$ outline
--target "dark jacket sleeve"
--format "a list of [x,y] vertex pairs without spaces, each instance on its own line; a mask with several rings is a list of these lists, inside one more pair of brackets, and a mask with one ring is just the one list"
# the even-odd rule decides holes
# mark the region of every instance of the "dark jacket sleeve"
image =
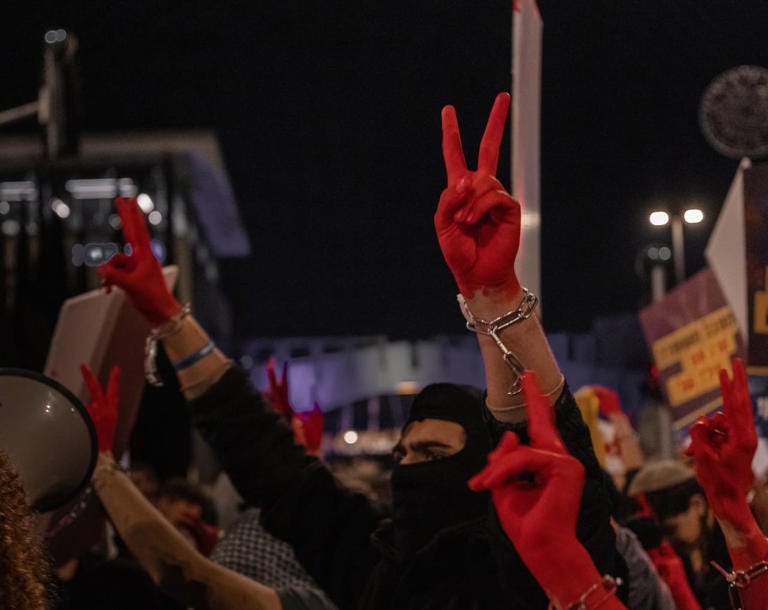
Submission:
[[[577,537],[589,552],[598,570],[603,574],[615,574],[617,554],[615,540],[615,533],[610,523],[611,503],[604,476],[593,450],[590,434],[567,384],[555,405],[556,424],[564,443],[571,455],[575,457],[584,465],[586,472],[585,481],[576,529]],[[505,430],[514,431],[524,445],[530,443],[526,422],[518,424],[506,424],[495,419],[485,407],[486,416],[495,445]]]
[[364,496],[353,493],[341,486],[320,460],[306,456],[303,447],[294,443],[292,432],[257,392],[252,389],[244,372],[234,367],[203,395],[189,403],[193,423],[214,451],[237,490],[248,503],[262,508],[262,523],[269,532],[291,544],[301,564],[342,610],[354,608],[379,557],[370,543],[370,536],[379,524],[380,516]]

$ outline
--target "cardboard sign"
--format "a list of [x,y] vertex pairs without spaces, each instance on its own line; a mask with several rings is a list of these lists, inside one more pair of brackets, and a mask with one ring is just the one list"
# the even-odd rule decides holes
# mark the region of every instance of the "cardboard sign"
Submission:
[[724,368],[730,371],[732,357],[744,357],[745,350],[735,315],[728,304],[712,271],[705,269],[668,293],[664,299],[643,309],[640,314],[644,335],[651,349],[666,399],[671,408],[673,428],[680,431],[698,418],[720,407],[719,370]]
[[[88,392],[80,371],[81,362],[89,365],[104,388],[107,383],[111,367],[121,367],[120,396],[113,449],[118,458],[128,449],[130,437],[144,389],[144,341],[150,329],[150,325],[132,305],[123,291],[115,287],[109,294],[102,290],[95,290],[69,299],[62,305],[44,370],[45,374],[65,386],[85,404],[89,402]],[[102,511],[91,493],[77,498],[51,516],[48,542],[49,550],[57,565],[81,554],[99,541],[103,531]],[[163,270],[167,286],[172,289],[178,274],[178,268],[170,265]]]
[[768,163],[754,165],[744,172],[744,211],[746,243],[747,300],[749,311],[749,323],[748,336],[749,348],[748,365],[750,373],[768,375]]

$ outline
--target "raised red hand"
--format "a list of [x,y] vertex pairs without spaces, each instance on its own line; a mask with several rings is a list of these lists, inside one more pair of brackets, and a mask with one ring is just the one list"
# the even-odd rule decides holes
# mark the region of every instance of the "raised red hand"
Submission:
[[306,412],[295,412],[289,401],[288,374],[288,362],[283,362],[282,379],[278,381],[275,369],[275,359],[271,356],[267,363],[266,368],[269,386],[264,392],[274,409],[278,413],[288,422],[294,435],[294,440],[305,447],[307,454],[312,455],[318,455],[321,449],[324,420],[323,412],[316,401],[313,405],[313,410]]
[[161,326],[170,320],[181,308],[178,302],[166,287],[161,266],[151,249],[150,240],[143,214],[134,198],[117,197],[116,207],[122,223],[124,239],[131,245],[131,256],[119,252],[97,270],[105,287],[117,286],[125,291],[133,304],[153,326]]
[[81,364],[81,373],[89,391],[90,400],[87,409],[96,429],[99,452],[111,452],[113,447],[115,431],[118,417],[119,389],[119,383],[120,371],[119,367],[113,367],[111,371],[105,394],[97,379],[87,364]]
[[267,362],[266,369],[268,380],[268,388],[263,392],[270,402],[274,410],[288,420],[292,419],[294,412],[290,404],[288,392],[288,361],[283,362],[282,376],[280,381],[277,380],[274,357],[270,357]]
[[580,462],[568,454],[555,426],[553,409],[539,390],[534,373],[526,370],[522,380],[529,420],[530,447],[521,446],[515,433],[505,433],[501,443],[490,455],[488,466],[469,482],[473,490],[490,489],[502,526],[512,542],[523,555],[523,548],[538,553],[546,550],[547,545],[561,546],[564,540],[575,539],[575,527],[584,478],[584,469]]
[[311,411],[295,413],[291,421],[291,425],[296,441],[304,445],[308,455],[318,455],[321,449],[324,420],[324,415],[317,402],[315,402]]
[[740,523],[753,521],[746,502],[746,495],[753,485],[752,460],[757,447],[757,439],[746,372],[743,361],[736,358],[733,363],[733,380],[729,379],[727,371],[720,370],[720,381],[724,412],[719,412],[710,417],[700,417],[690,431],[692,441],[686,453],[694,457],[697,476],[717,517],[736,526]]
[[648,550],[648,554],[658,573],[663,582],[670,588],[677,610],[702,610],[689,584],[682,560],[675,552],[666,540],[659,547]]
[[[705,491],[708,500],[721,526],[732,562],[735,570],[746,570],[768,560],[768,540],[761,531],[748,506],[746,495],[752,485],[753,475],[751,464],[757,445],[757,440],[746,372],[742,360],[736,359],[733,364],[733,379],[729,380],[726,370],[720,371],[720,381],[725,413],[717,413],[709,418],[700,418],[691,429],[692,442],[687,452],[693,456],[698,479]],[[768,598],[768,577],[764,575],[755,578],[745,589],[740,590],[742,607],[746,610],[763,609]]]
[[[586,550],[576,538],[575,530],[585,474],[584,465],[568,454],[556,428],[553,408],[541,393],[533,373],[527,370],[521,378],[528,415],[531,447],[521,446],[517,435],[506,432],[499,447],[490,454],[488,466],[469,482],[473,490],[490,490],[501,525],[527,566],[558,608],[568,607],[601,578]],[[605,608],[624,607],[612,596],[606,603]]]
[[514,269],[514,265],[520,243],[521,213],[520,204],[513,199],[496,177],[500,146],[510,102],[510,94],[502,93],[496,97],[480,146],[477,171],[467,170],[455,109],[451,106],[444,107],[442,113],[443,153],[447,174],[448,187],[442,192],[434,220],[438,240],[445,259],[455,278],[458,286],[465,298],[472,299],[478,291],[484,294],[497,294],[509,298],[514,297],[520,288]]

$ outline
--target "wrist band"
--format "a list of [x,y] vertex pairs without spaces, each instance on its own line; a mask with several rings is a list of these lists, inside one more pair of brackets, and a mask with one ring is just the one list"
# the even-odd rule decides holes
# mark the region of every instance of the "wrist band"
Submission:
[[56,523],[49,527],[45,534],[45,541],[51,540],[62,531],[67,528],[81,516],[89,504],[90,498],[94,490],[94,485],[90,484],[77,496],[77,501],[68,512],[59,518]]
[[175,334],[181,330],[181,323],[191,312],[191,307],[189,303],[185,303],[175,315],[162,325],[150,330],[150,336],[152,336],[159,341]]
[[158,341],[169,337],[177,333],[181,330],[183,321],[191,312],[190,304],[186,303],[177,314],[176,314],[166,323],[159,327],[151,329],[145,341],[145,357],[144,364],[145,378],[148,383],[155,387],[162,387],[164,384],[158,373],[156,365],[157,343]]
[[457,295],[461,310],[466,320],[466,328],[475,333],[490,336],[502,353],[503,361],[514,373],[513,383],[507,394],[516,395],[522,391],[521,376],[524,370],[524,366],[520,361],[504,344],[499,336],[500,332],[508,327],[529,319],[538,303],[538,297],[527,289],[523,288],[523,297],[517,308],[489,321],[476,318],[469,308],[462,294]]
[[733,570],[729,572],[714,561],[710,562],[713,567],[720,572],[728,583],[729,587],[729,594],[731,605],[734,610],[741,610],[742,606],[738,594],[738,590],[745,589],[751,584],[754,579],[764,574],[768,573],[768,561],[764,560],[756,563],[749,567],[743,570]]
[[[570,604],[563,610],[590,610],[598,607],[613,596],[615,592],[622,583],[621,578],[614,578],[609,575],[604,575],[601,580],[591,586],[581,595],[577,601]],[[589,598],[598,593],[602,590],[603,595],[593,600]],[[555,608],[554,604],[550,602],[548,610]]]
[[173,364],[174,370],[179,371],[190,367],[208,355],[216,349],[216,345],[213,341],[209,341],[208,343],[192,354]]

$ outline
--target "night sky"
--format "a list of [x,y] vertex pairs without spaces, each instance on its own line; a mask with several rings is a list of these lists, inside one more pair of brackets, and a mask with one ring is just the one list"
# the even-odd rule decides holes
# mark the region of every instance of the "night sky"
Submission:
[[[63,27],[79,35],[85,132],[209,128],[217,133],[254,250],[252,260],[223,262],[223,286],[232,299],[238,335],[384,334],[414,338],[462,330],[462,321],[454,302],[455,286],[439,251],[431,219],[445,179],[440,149],[440,108],[448,102],[456,105],[468,158],[473,160],[494,94],[509,87],[511,0],[350,1],[84,2],[3,3],[1,110],[34,99],[39,83],[42,35],[47,29]],[[697,118],[700,97],[708,83],[724,70],[741,64],[768,65],[768,2],[755,0],[705,1],[679,0],[571,2],[540,0],[544,31],[542,152],[544,326],[549,330],[586,330],[594,316],[637,310],[648,289],[636,271],[636,256],[643,244],[668,241],[669,231],[649,228],[646,218],[654,201],[676,205],[695,200],[710,220],[686,233],[689,273],[703,265],[703,247],[738,163],[711,150],[700,133]],[[508,186],[508,142],[504,143],[501,179]]]

